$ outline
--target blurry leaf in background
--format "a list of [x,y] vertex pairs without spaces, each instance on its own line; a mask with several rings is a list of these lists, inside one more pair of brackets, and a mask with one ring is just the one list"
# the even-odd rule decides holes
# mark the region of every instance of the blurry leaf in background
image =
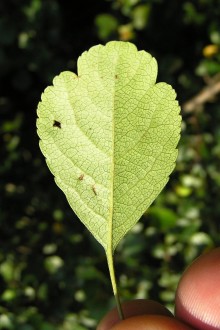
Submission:
[[203,49],[203,56],[207,58],[210,58],[217,54],[219,51],[219,46],[214,44],[212,44],[205,46]]
[[197,25],[201,25],[205,21],[205,17],[202,11],[201,13],[200,10],[197,9],[196,5],[189,1],[187,1],[183,4],[183,8],[185,12],[184,19],[185,23],[188,24],[192,23]]
[[117,29],[118,27],[118,23],[117,19],[113,16],[109,14],[101,14],[96,16],[95,23],[97,28],[97,32],[100,39],[104,41],[106,41],[116,36]]
[[55,256],[50,256],[46,258],[45,259],[45,267],[48,272],[52,274],[57,272],[64,264],[64,262],[59,256],[53,255]]
[[133,9],[132,14],[133,25],[135,29],[140,30],[144,29],[147,26],[151,8],[150,5],[145,4],[144,6],[143,4],[137,6]]
[[120,25],[118,28],[119,39],[123,41],[129,41],[134,39],[135,35],[134,31],[133,30],[133,25],[131,24],[128,24],[124,25]]
[[9,315],[5,313],[1,313],[0,316],[0,329],[6,330],[7,329],[15,329],[14,327],[13,318]]
[[220,57],[219,60],[214,60],[208,59],[210,60],[205,60],[201,61],[200,65],[197,68],[196,73],[201,76],[206,76],[206,75],[210,76],[214,76],[214,75],[219,73],[220,71]]
[[176,213],[169,208],[162,207],[152,206],[147,213],[147,215],[151,216],[153,220],[151,221],[154,222],[155,222],[155,227],[159,229],[160,231],[165,232],[171,228],[173,228],[175,225],[177,220],[177,216]]
[[22,10],[30,23],[31,23],[35,20],[36,16],[40,11],[42,8],[43,3],[42,2],[41,0],[33,0],[29,2],[29,4],[23,7]]

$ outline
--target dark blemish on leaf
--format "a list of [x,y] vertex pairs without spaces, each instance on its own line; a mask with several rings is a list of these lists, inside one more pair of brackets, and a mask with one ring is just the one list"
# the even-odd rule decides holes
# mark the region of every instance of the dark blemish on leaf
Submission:
[[97,195],[97,191],[96,190],[95,185],[93,185],[92,188],[94,194]]
[[61,122],[60,122],[56,120],[54,120],[53,125],[53,127],[57,127],[61,129]]
[[118,79],[118,75],[116,73],[115,78],[116,79]]
[[81,181],[84,179],[84,174],[82,174],[77,178]]

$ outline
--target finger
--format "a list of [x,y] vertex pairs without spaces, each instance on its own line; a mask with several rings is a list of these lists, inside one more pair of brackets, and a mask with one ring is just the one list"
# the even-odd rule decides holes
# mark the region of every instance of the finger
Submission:
[[183,320],[195,327],[202,330],[213,330],[220,329],[220,248],[217,248],[208,253],[201,256],[187,269],[179,283],[176,296],[176,317],[181,320]]
[[145,329],[152,330],[190,330],[194,329],[190,327],[171,317],[158,315],[142,315],[140,316],[135,316],[122,321],[111,328],[111,330],[147,330]]
[[[122,305],[122,309],[124,314],[125,319],[133,316],[146,314],[163,315],[172,316],[171,312],[168,310],[163,306],[157,302],[150,300],[139,299],[139,300],[128,301],[123,303]],[[97,330],[107,330],[111,329],[113,325],[114,325],[120,321],[116,308],[115,308],[106,315],[102,320],[98,326]]]

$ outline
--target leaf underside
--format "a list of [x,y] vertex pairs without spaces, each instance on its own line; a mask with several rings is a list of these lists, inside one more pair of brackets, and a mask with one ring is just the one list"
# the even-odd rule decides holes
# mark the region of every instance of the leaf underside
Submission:
[[174,167],[177,155],[176,147],[179,139],[181,119],[175,92],[170,85],[163,83],[156,83],[157,71],[157,64],[155,59],[145,51],[138,51],[132,43],[112,41],[105,46],[100,45],[92,47],[88,52],[84,52],[78,59],[78,76],[71,72],[64,72],[55,78],[52,86],[46,89],[39,104],[37,126],[40,139],[40,147],[57,184],[64,192],[73,210],[94,236],[103,246],[106,251],[115,249],[121,239],[131,227],[135,224],[165,186]]

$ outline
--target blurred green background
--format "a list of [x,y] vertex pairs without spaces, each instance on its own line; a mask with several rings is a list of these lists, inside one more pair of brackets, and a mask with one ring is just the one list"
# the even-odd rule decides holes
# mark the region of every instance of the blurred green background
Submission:
[[98,43],[105,43],[110,40],[122,40],[134,42],[139,49],[143,49],[155,56],[159,64],[159,81],[166,81],[176,89],[182,109],[183,123],[177,166],[167,186],[141,220],[125,238],[120,245],[115,256],[119,285],[123,299],[144,298],[157,299],[172,310],[176,286],[182,271],[196,256],[220,244],[220,34],[220,0],[181,1],[171,0],[98,0],[94,1],[34,0],[1,0],[0,7],[0,205],[0,329],[33,330],[72,330],[95,329],[98,321],[114,304],[104,251],[78,220],[68,205],[62,192],[57,188],[40,152],[36,132],[36,108],[45,87],[51,84],[54,76],[65,70],[76,70],[76,60],[83,51]]

